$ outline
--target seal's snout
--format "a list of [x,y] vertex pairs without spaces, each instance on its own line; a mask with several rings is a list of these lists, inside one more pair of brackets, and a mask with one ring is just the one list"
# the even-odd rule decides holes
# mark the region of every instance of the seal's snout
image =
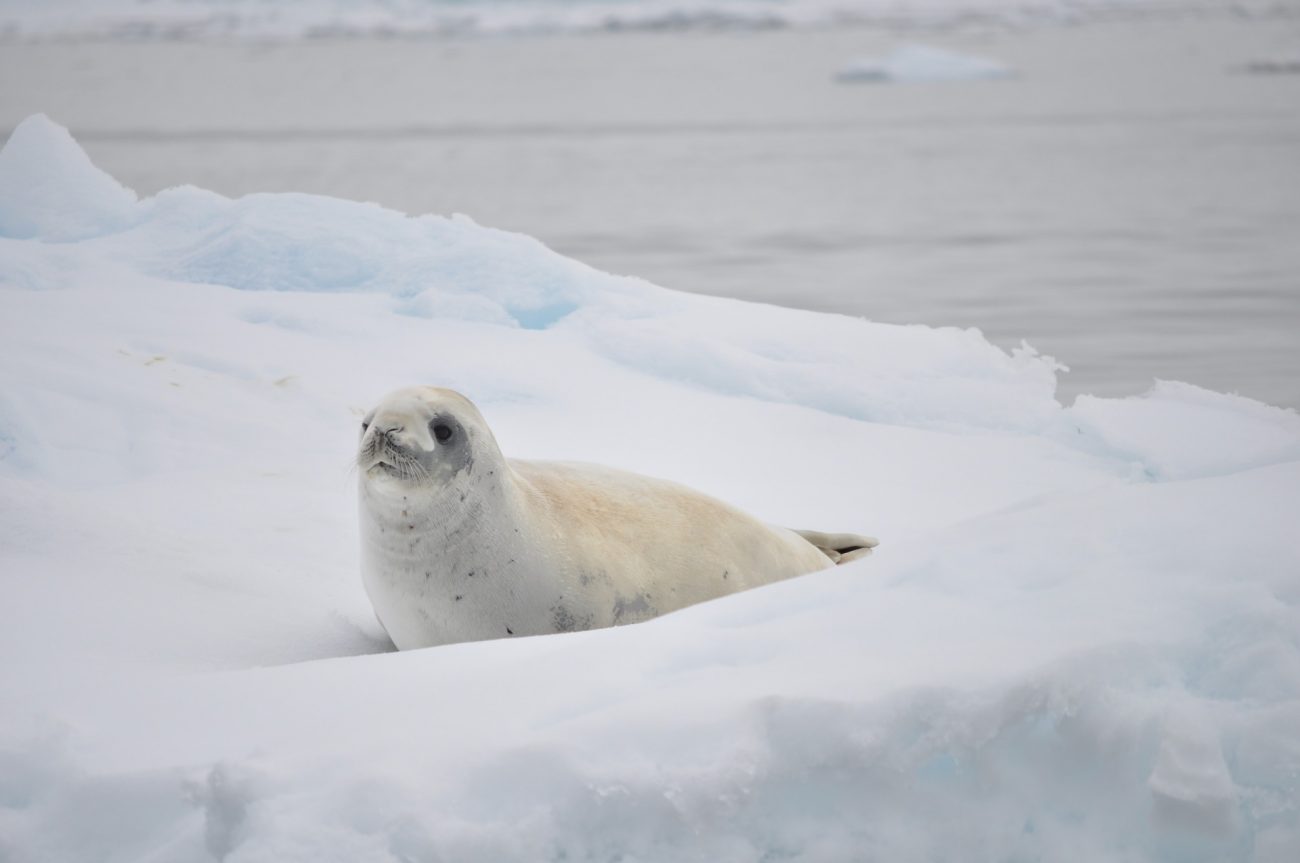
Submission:
[[428,477],[427,465],[423,463],[418,437],[407,432],[407,424],[395,418],[377,417],[366,424],[358,453],[358,462],[367,477],[390,477],[408,481],[418,481]]
[[375,453],[381,455],[387,453],[403,457],[413,458],[418,457],[418,450],[412,441],[407,440],[402,427],[395,426],[384,429],[376,429],[371,446]]
[[390,447],[399,450],[404,449],[397,436],[404,430],[401,426],[394,426],[387,428],[376,428],[374,435],[374,447],[381,449]]

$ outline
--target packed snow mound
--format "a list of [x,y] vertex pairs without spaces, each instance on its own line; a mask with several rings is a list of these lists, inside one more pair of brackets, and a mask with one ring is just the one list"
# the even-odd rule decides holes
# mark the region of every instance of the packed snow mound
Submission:
[[[1052,397],[1056,364],[1026,348],[1008,356],[973,331],[899,326],[682,294],[598,272],[522,236],[480,227],[465,217],[410,217],[370,205],[299,195],[222,196],[186,187],[93,215],[109,184],[67,147],[44,146],[46,164],[21,141],[0,156],[4,189],[44,170],[62,216],[0,243],[0,692],[0,858],[19,860],[403,861],[960,859],[1293,861],[1300,846],[1300,550],[1300,420],[1295,413],[1169,381],[1134,399],[1082,398],[1066,409]],[[617,629],[392,653],[358,580],[353,451],[362,411],[386,391],[412,382],[451,385],[474,398],[509,456],[591,460],[686,482],[782,525],[876,533],[883,542],[875,557]],[[54,212],[34,186],[21,211]],[[34,130],[58,142],[64,133],[40,120]]]
[[33,115],[18,125],[0,152],[0,236],[18,238],[40,238],[53,241],[75,240],[120,230],[132,223],[136,213],[136,195],[94,165],[66,129],[52,122],[44,115]]
[[[531,237],[483,228],[464,216],[412,218],[380,207],[303,195],[253,195],[234,201],[194,188],[177,188],[138,204],[127,203],[112,219],[83,220],[91,235],[113,233],[94,246],[105,266],[110,262],[166,279],[256,291],[369,292],[383,294],[392,310],[417,319],[480,322],[527,329],[561,329],[608,361],[715,392],[809,406],[850,417],[933,427],[1038,427],[1055,419],[1055,362],[1026,348],[1009,355],[987,342],[978,331],[897,326],[673,293],[636,279],[608,275],[555,253]],[[87,164],[85,175],[70,173],[58,190],[61,200],[73,200],[78,175],[93,201],[102,199],[107,179],[78,150],[76,159],[60,151],[57,166],[35,169],[61,175],[64,163]],[[32,172],[25,160],[6,156],[0,184],[18,187]],[[32,276],[22,271],[11,278],[47,288],[75,280],[71,272]],[[41,120],[43,137],[70,141],[65,131]],[[46,206],[39,198],[14,208],[15,218]],[[66,236],[57,224],[55,233],[44,239]],[[32,136],[23,134],[19,155]],[[9,266],[22,266],[19,252]]]
[[836,77],[842,82],[857,83],[915,83],[1011,78],[1015,73],[1010,67],[991,59],[920,44],[908,44],[898,47],[886,56],[862,58],[852,61],[841,68]]
[[1104,399],[1084,395],[1079,397],[1069,413],[1083,431],[1120,453],[1130,453],[1157,479],[1181,479],[1236,472],[1261,465],[1300,460],[1300,417],[1292,410],[1272,407],[1238,396],[1216,393],[1184,383],[1160,381],[1142,398]]

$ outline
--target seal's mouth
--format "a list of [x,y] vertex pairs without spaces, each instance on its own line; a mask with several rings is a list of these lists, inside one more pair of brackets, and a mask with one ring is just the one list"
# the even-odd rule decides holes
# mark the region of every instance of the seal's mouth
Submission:
[[428,477],[428,472],[416,457],[387,452],[377,457],[361,460],[361,465],[367,477],[389,477],[400,480],[412,482],[420,481]]
[[366,471],[368,476],[386,475],[388,476],[399,477],[401,472],[398,466],[386,461],[381,460],[373,463]]
[[416,455],[396,445],[386,436],[372,434],[362,446],[357,459],[358,465],[367,477],[372,478],[385,476],[404,481],[415,482],[428,478],[428,471]]

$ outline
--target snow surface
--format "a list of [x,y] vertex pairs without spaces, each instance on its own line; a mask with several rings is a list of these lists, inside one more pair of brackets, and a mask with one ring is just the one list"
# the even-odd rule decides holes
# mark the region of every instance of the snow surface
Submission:
[[1000,62],[989,58],[955,52],[932,46],[913,43],[897,47],[887,56],[862,58],[852,61],[841,68],[837,75],[838,79],[845,82],[894,83],[957,81],[1008,78],[1015,74],[1014,70]]
[[[1294,861],[1300,848],[1300,419],[1295,413],[1177,383],[1158,383],[1145,398],[1054,401],[1055,363],[1027,348],[1008,356],[971,330],[905,327],[676,293],[562,258],[528,237],[482,228],[465,217],[410,217],[371,205],[293,194],[229,198],[182,187],[139,201],[92,165],[61,127],[38,115],[21,125],[0,157],[0,586],[0,860],[454,861],[1227,860]],[[476,400],[511,456],[590,459],[690,483],[781,524],[880,535],[875,557],[619,629],[393,653],[368,607],[358,578],[351,456],[361,410],[394,386],[428,382],[456,387]]]

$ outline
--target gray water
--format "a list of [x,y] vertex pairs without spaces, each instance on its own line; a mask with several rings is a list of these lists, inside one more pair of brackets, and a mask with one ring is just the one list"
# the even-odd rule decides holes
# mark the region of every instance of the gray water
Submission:
[[1017,80],[897,85],[837,85],[832,73],[851,58],[889,50],[900,37],[877,31],[651,34],[496,39],[311,41],[282,44],[84,43],[0,45],[0,128],[38,110],[69,126],[98,164],[143,194],[186,182],[228,194],[296,190],[374,201],[408,212],[465,212],[484,224],[524,232],[601,269],[637,275],[668,287],[901,322],[978,327],[1000,346],[1028,343],[1070,365],[1060,395],[1140,393],[1158,376],[1300,407],[1300,75],[1248,75],[1239,68],[1257,58],[1300,55],[1300,24],[1226,20],[1111,23],[1013,33],[926,35],[925,42],[997,57],[1021,70]]

